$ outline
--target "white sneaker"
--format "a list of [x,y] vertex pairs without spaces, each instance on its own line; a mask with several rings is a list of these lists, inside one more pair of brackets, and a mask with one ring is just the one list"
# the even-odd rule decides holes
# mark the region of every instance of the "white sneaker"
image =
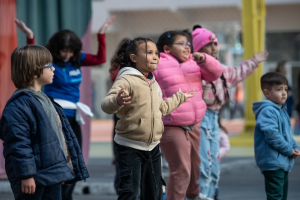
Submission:
[[192,199],[191,198],[187,198],[187,200],[211,200],[207,198],[206,195],[205,195],[201,193],[199,193],[199,194],[196,198]]

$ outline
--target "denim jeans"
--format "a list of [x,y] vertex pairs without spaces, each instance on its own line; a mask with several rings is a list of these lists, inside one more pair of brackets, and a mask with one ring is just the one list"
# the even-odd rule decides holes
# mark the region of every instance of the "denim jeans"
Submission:
[[152,151],[144,151],[120,145],[115,142],[116,157],[119,167],[117,178],[119,179],[118,192],[118,200],[137,200],[139,196],[139,188],[140,190],[140,200],[162,200],[162,184],[165,185],[161,175],[161,155],[158,144]]
[[201,162],[200,167],[201,174],[199,180],[201,191],[202,194],[208,196],[206,197],[212,198],[219,179],[219,164],[218,160],[219,150],[219,134],[218,115],[218,111],[213,111],[208,109],[201,123],[201,137],[200,141],[199,154],[201,158]]

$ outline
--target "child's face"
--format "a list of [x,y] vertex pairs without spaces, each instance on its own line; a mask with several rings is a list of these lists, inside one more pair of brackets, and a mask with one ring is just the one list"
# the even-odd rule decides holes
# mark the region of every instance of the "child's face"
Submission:
[[[51,68],[44,68],[42,73],[38,79],[37,77],[37,81],[38,81],[40,85],[45,85],[50,84],[54,81],[53,80],[55,68],[53,67],[51,71]],[[45,65],[46,66],[50,65],[49,64],[49,63]]]
[[186,62],[189,59],[191,50],[189,46],[187,44],[188,41],[186,37],[182,35],[177,35],[173,44],[171,47],[168,47],[168,50],[170,54],[176,57],[182,61],[182,62]]
[[70,59],[74,54],[74,53],[71,49],[67,48],[63,48],[65,49],[59,50],[60,57],[63,61],[64,62],[68,62]]
[[159,52],[156,46],[153,42],[147,42],[147,48],[146,50],[146,45],[145,43],[141,43],[139,46],[139,50],[137,54],[136,55],[134,54],[131,55],[131,59],[136,63],[136,68],[141,71],[144,75],[146,75],[150,72],[156,71],[159,60]]
[[217,58],[218,52],[218,47],[216,42],[212,42],[210,43],[209,43],[206,45],[200,50],[199,51],[199,52],[208,54],[209,55],[215,58]]
[[272,86],[271,90],[265,89],[264,88],[263,92],[267,99],[277,104],[281,104],[280,105],[284,104],[287,98],[287,94],[288,86],[284,84],[280,84],[282,85],[276,85]]

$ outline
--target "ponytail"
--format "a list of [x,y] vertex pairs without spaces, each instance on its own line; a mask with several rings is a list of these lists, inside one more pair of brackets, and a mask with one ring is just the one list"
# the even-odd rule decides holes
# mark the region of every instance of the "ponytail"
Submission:
[[[229,101],[229,94],[227,86],[227,82],[223,74],[222,73],[221,77],[220,77],[223,82],[224,93],[225,97],[225,101]],[[215,99],[213,104],[221,105],[221,101],[216,93],[216,88],[213,82],[210,82]]]

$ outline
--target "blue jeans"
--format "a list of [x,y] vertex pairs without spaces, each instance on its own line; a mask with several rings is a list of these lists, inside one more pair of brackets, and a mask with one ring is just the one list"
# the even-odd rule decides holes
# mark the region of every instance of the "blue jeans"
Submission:
[[201,193],[205,195],[210,198],[212,198],[219,179],[219,164],[218,160],[219,150],[219,134],[218,115],[218,111],[213,111],[208,109],[205,114],[204,118],[201,122],[201,132],[199,152],[201,159],[200,169],[201,173],[199,180],[201,191]]

